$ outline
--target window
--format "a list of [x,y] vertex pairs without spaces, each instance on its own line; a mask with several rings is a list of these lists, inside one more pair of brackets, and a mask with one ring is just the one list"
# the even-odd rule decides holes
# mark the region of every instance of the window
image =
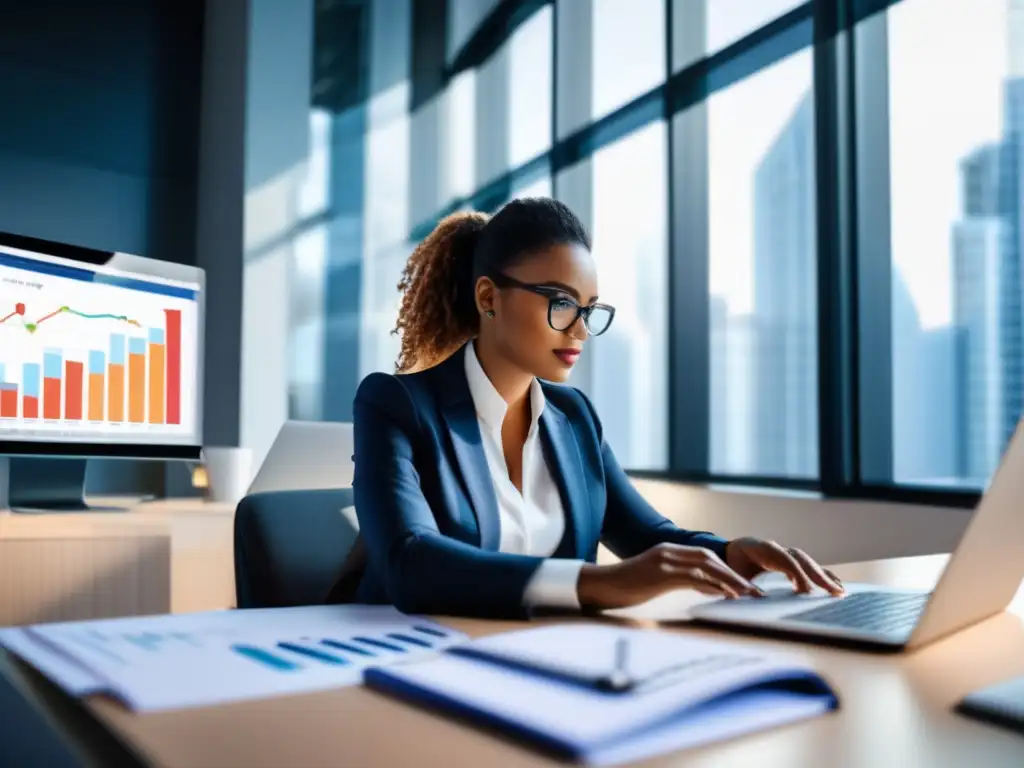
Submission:
[[673,0],[673,69],[677,71],[740,40],[744,37],[792,10],[804,4],[805,0]]
[[360,377],[375,371],[393,372],[400,348],[400,339],[391,333],[396,323],[400,298],[397,288],[401,275],[413,246],[403,242],[377,255],[376,259],[364,266],[366,274],[363,293],[364,310],[361,322],[362,329],[359,361]]
[[520,25],[509,40],[478,68],[476,80],[476,185],[482,186],[550,148],[552,119],[552,9],[545,6]]
[[606,333],[591,340],[572,381],[590,396],[601,419],[606,437],[622,466],[634,469],[663,470],[667,468],[667,391],[668,381],[667,336],[668,299],[667,286],[667,158],[665,122],[658,121],[595,153],[592,160],[563,174],[559,189],[578,189],[580,178],[592,173],[592,213],[577,209],[572,198],[565,201],[584,218],[592,218],[593,253],[598,265],[601,300],[616,307],[615,321]]
[[[374,370],[392,371],[400,341],[393,335],[399,275],[412,249],[448,211],[495,211],[510,198],[556,195],[577,212],[591,230],[603,299],[618,309],[610,332],[590,341],[571,378],[597,406],[608,440],[625,469],[700,481],[778,486],[967,506],[990,480],[1024,405],[1024,0],[561,0],[557,2],[446,0],[447,32],[418,27],[408,51],[424,81],[394,82],[393,74],[415,71],[397,62],[391,17],[376,14],[365,61],[370,81],[382,83],[357,110],[313,113],[307,171],[290,203],[301,220],[288,244],[287,275],[279,263],[261,262],[267,286],[289,280],[290,302],[288,327],[292,357],[285,360],[293,414],[303,418],[343,418],[359,378]],[[840,46],[819,24],[853,27]],[[412,112],[411,92],[423,92]]]
[[893,480],[901,484],[982,487],[987,483],[1021,414],[1024,379],[1022,372],[1022,188],[1024,165],[1024,5],[1014,0],[978,3],[955,0],[905,0],[887,11],[889,186],[890,190]]
[[510,40],[509,99],[509,166],[515,168],[547,150],[551,146],[552,130],[552,89],[553,65],[552,26],[553,12],[551,6],[545,6],[519,27]]
[[474,189],[475,173],[475,129],[476,99],[475,70],[466,70],[455,77],[449,82],[446,94],[446,128],[443,146],[445,160],[442,164],[442,177],[447,182],[444,188],[443,200],[469,196]]
[[551,180],[549,175],[544,175],[536,179],[520,186],[513,187],[511,198],[540,197],[552,197],[552,191]]
[[708,221],[711,355],[710,366],[710,471],[719,474],[751,474],[768,477],[811,478],[818,475],[815,151],[811,52],[799,52],[708,98]]
[[559,3],[559,39],[560,107],[558,132],[563,138],[594,120],[605,116],[664,82],[666,69],[664,0],[579,0],[579,2]]

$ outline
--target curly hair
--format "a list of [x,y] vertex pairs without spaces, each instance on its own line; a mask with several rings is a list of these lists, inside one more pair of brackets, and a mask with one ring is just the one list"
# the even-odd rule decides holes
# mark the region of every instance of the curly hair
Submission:
[[400,335],[401,346],[396,368],[397,373],[406,373],[431,367],[443,361],[478,333],[480,320],[474,291],[479,278],[493,275],[529,255],[558,244],[578,244],[590,249],[591,241],[586,228],[569,208],[562,203],[548,198],[521,198],[510,202],[492,217],[476,212],[457,212],[441,220],[436,227],[415,249],[405,265],[398,287],[401,297],[398,319],[392,333]]

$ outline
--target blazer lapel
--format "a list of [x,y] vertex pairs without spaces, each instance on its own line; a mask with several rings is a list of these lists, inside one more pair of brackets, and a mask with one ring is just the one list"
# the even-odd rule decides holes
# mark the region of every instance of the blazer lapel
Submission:
[[551,404],[549,399],[541,416],[541,438],[546,458],[559,490],[566,516],[566,533],[555,555],[562,557],[585,557],[590,539],[590,517],[588,513],[587,498],[582,461],[571,427],[565,415]]
[[497,499],[483,447],[476,411],[465,376],[463,357],[464,353],[461,349],[438,367],[438,389],[442,404],[442,411],[450,434],[455,457],[476,517],[480,536],[480,548],[497,552],[500,545],[500,525]]

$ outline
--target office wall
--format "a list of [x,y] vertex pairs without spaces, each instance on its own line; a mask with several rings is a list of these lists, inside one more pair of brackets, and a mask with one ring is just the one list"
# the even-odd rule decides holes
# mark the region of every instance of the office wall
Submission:
[[971,512],[965,509],[885,502],[821,499],[818,495],[771,491],[764,489],[710,488],[669,482],[636,480],[637,488],[654,507],[684,528],[713,531],[728,538],[750,535],[775,540],[785,545],[802,548],[824,564],[952,552],[971,518]]
[[[93,0],[81,3],[52,0],[20,2],[0,1],[0,94],[0,230],[150,256],[183,263],[194,263],[199,81],[202,51],[203,3],[198,0]],[[131,462],[92,462],[88,481],[93,491],[158,490],[163,478],[160,465]]]

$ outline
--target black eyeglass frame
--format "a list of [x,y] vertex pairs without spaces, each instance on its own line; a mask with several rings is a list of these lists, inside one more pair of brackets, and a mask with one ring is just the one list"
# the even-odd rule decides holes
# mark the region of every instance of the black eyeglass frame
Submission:
[[[613,322],[615,314],[615,308],[607,304],[597,303],[584,306],[577,301],[562,288],[543,284],[525,283],[502,273],[487,275],[498,288],[509,287],[528,291],[544,297],[548,299],[548,309],[547,316],[549,327],[558,332],[566,332],[573,328],[582,316],[588,334],[592,336],[599,336],[607,332]],[[564,328],[556,328],[552,318],[555,301],[570,301],[576,306],[576,311],[572,321]],[[605,327],[598,332],[592,331],[590,325],[590,316],[595,309],[601,309],[609,312],[609,320]]]

